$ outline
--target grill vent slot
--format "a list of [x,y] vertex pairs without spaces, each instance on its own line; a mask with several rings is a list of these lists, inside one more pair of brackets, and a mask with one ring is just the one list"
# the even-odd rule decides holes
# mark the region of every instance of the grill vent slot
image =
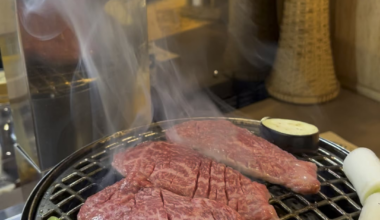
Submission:
[[340,195],[332,186],[328,185],[323,185],[325,186],[321,186],[321,188],[320,192],[324,194],[325,196],[329,198],[333,198],[338,196]]
[[358,209],[353,205],[352,204],[352,203],[345,199],[341,199],[341,200],[335,202],[341,209],[347,213],[351,213],[359,211],[359,209]]
[[66,178],[62,179],[62,182],[67,185],[69,185],[82,178],[80,177],[82,176],[80,176],[75,173],[71,175]]
[[293,197],[293,196],[289,198],[283,200],[283,203],[287,205],[290,208],[295,211],[296,211],[303,208],[307,206],[308,205],[296,197]]
[[324,219],[320,217],[316,212],[312,211],[308,211],[306,212],[301,214],[300,216],[302,220],[321,220]]
[[73,198],[69,200],[64,202],[60,207],[61,210],[65,213],[69,212],[70,211],[75,208],[81,204],[81,201],[78,199],[74,197]]
[[304,196],[305,199],[309,201],[309,203],[314,204],[312,203],[317,203],[324,200],[324,199],[319,192],[318,194],[310,195],[308,195]]
[[333,185],[335,186],[344,193],[349,194],[349,193],[353,193],[355,192],[353,188],[349,186],[344,182],[337,182]]
[[319,171],[318,173],[322,178],[326,180],[331,180],[339,178],[335,176],[334,175],[327,171]]
[[333,219],[334,219],[341,216],[341,214],[336,208],[329,204],[319,207],[318,208],[321,212],[325,214],[328,218]]
[[55,204],[57,204],[61,202],[71,196],[71,194],[66,191],[62,191],[58,193],[51,197],[51,201]]
[[70,188],[75,191],[79,191],[83,189],[87,186],[91,185],[91,181],[90,181],[87,179],[83,178]]
[[275,209],[277,213],[277,214],[280,218],[286,216],[289,212],[283,207],[278,203],[271,203]]
[[74,168],[79,170],[84,167],[90,164],[90,162],[86,160],[84,161],[83,161],[76,166],[76,167]]
[[87,168],[82,171],[84,174],[90,174],[94,172],[95,171],[100,171],[101,169],[102,168],[98,165],[95,164],[93,165],[92,166]]
[[93,195],[99,191],[98,188],[99,187],[95,184],[92,185],[87,187],[80,192],[80,196],[84,199],[86,199],[92,195]]

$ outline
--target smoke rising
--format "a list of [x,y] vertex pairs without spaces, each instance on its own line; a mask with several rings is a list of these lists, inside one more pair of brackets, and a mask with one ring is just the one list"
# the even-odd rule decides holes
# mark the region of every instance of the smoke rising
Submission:
[[[66,39],[78,47],[78,55],[73,57],[80,57],[75,63],[77,71],[85,72],[92,81],[91,85],[91,99],[95,131],[103,136],[122,130],[151,123],[154,115],[158,120],[204,116],[223,116],[215,102],[227,109],[233,109],[199,84],[198,80],[208,74],[203,71],[208,68],[207,47],[214,39],[205,39],[202,45],[192,45],[199,48],[195,57],[188,56],[162,61],[156,61],[154,70],[149,70],[147,8],[144,0],[43,0],[21,0],[20,23],[30,35],[41,41],[53,41],[58,38],[64,38],[63,31],[71,30],[76,39]],[[259,72],[268,68],[273,62],[275,47],[266,43],[262,39],[274,40],[270,36],[277,36],[267,32],[260,39],[255,37],[257,30],[264,25],[256,24],[252,19],[261,16],[260,12],[254,10],[255,6],[251,1],[229,1],[229,22],[223,25],[228,26],[229,34],[228,41],[224,54],[224,63],[232,62],[237,49],[242,59],[251,64],[244,70],[249,72],[252,66]],[[170,13],[160,30],[163,37],[172,31],[170,25],[177,25],[181,23],[180,13]],[[240,67],[246,65],[236,61],[229,70],[239,72]],[[160,45],[160,49],[169,50],[167,39],[162,39]],[[43,23],[37,25],[30,22],[32,17]],[[265,1],[255,1],[262,4],[270,5]],[[166,17],[161,13],[157,13],[158,17]],[[72,111],[79,107],[72,105]],[[63,48],[56,48],[58,53]],[[172,39],[170,45],[176,44]],[[191,45],[191,40],[186,43]],[[186,54],[185,50],[180,54]]]
[[[122,130],[151,123],[155,114],[158,120],[180,118],[190,118],[200,116],[218,116],[222,115],[206,91],[202,89],[197,80],[200,75],[201,67],[207,67],[207,61],[205,57],[197,57],[192,61],[198,64],[193,66],[187,65],[185,69],[178,67],[179,62],[186,63],[187,59],[176,59],[163,62],[156,62],[155,69],[149,72],[148,45],[148,32],[146,6],[144,0],[80,0],[22,0],[20,4],[20,23],[28,34],[41,41],[52,41],[64,38],[63,32],[70,30],[75,38],[66,40],[65,44],[77,44],[78,54],[71,55],[80,59],[74,60],[76,71],[83,72],[91,79],[91,101],[93,116],[93,125],[96,133],[101,137]],[[65,45],[56,48],[57,58]],[[151,87],[155,96],[155,100],[151,100]],[[72,105],[72,112],[81,107]],[[159,46],[167,50],[165,43]],[[224,105],[218,98],[214,97],[216,101]],[[201,53],[205,54],[207,50],[203,49]],[[163,36],[166,30],[162,28]],[[77,80],[74,75],[72,81]],[[42,22],[36,25],[36,21]]]
[[[139,0],[117,1],[67,0],[63,1],[57,0],[24,0],[21,23],[29,34],[41,41],[50,40],[57,36],[65,29],[70,29],[75,35],[80,51],[77,70],[85,72],[89,78],[94,80],[91,86],[91,103],[95,112],[94,125],[98,131],[105,135],[110,134],[119,130],[150,123],[152,118],[150,99],[147,38],[146,13],[145,2]],[[49,24],[43,31],[35,31],[41,29],[41,25],[28,23],[28,17],[37,16]],[[63,48],[56,48],[58,53]],[[76,106],[71,106],[75,111]],[[99,112],[104,113],[99,117]],[[49,22],[53,17],[53,21]]]

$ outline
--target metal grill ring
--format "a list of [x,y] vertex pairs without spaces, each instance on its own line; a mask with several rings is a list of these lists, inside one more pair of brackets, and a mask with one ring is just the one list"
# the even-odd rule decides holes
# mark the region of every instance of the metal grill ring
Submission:
[[[118,150],[134,146],[141,142],[151,140],[165,140],[164,133],[165,129],[174,124],[183,122],[190,119],[182,119],[156,123],[148,127],[142,127],[126,131],[119,132],[96,143],[80,150],[72,155],[47,174],[29,198],[21,219],[29,219],[46,220],[52,216],[68,220],[75,220],[81,206],[89,196],[114,183],[123,178],[111,166],[112,155]],[[298,159],[311,161],[318,166],[318,178],[321,183],[321,190],[318,194],[305,196],[292,192],[281,186],[268,183],[264,183],[272,195],[270,202],[274,207],[282,220],[357,220],[362,209],[356,192],[342,170],[342,162],[349,152],[334,143],[321,139],[319,151],[314,154],[307,154],[295,155]],[[246,128],[259,136],[259,122],[254,120],[231,118],[198,118],[195,120],[226,119],[241,127]]]

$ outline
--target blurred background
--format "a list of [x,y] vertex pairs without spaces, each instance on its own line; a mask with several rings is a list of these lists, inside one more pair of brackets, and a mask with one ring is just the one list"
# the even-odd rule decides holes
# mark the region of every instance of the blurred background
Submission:
[[[151,0],[98,0],[89,8],[102,10],[104,20],[94,20],[92,16],[65,13],[52,3],[36,9],[32,3],[45,3],[50,1],[4,0],[0,5],[0,176],[0,219],[19,213],[30,192],[41,176],[67,156],[84,146],[117,131],[152,122],[181,117],[191,117],[201,115],[243,117],[258,120],[266,116],[299,120],[315,124],[320,130],[321,136],[350,149],[360,146],[367,147],[380,154],[379,136],[380,126],[380,32],[377,28],[380,2],[373,0]],[[88,24],[100,24],[104,21],[110,22],[115,29],[85,29]],[[129,51],[133,51],[134,63],[125,61]],[[117,35],[111,37],[110,30],[118,30]],[[120,74],[126,69],[131,72],[128,76]]]

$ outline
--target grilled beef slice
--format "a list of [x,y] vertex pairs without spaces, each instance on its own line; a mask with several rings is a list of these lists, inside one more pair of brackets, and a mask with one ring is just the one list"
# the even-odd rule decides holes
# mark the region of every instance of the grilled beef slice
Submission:
[[283,185],[297,193],[306,194],[316,194],[320,189],[320,183],[317,179],[317,166],[313,163],[299,160],[292,155],[286,152],[269,142],[253,134],[246,129],[241,128],[225,120],[205,120],[201,121],[190,121],[177,125],[166,131],[166,136],[169,141],[188,147],[229,166],[249,176],[262,179],[271,183]]
[[230,207],[237,211],[245,220],[273,220],[278,219],[277,215],[273,207],[268,202],[270,195],[265,185],[252,181],[235,170],[222,164],[205,157],[190,148],[179,145],[166,142],[145,142],[133,148],[128,149],[115,155],[113,162],[114,168],[127,178],[132,185],[144,185],[144,187],[154,186],[188,198],[206,198]]

